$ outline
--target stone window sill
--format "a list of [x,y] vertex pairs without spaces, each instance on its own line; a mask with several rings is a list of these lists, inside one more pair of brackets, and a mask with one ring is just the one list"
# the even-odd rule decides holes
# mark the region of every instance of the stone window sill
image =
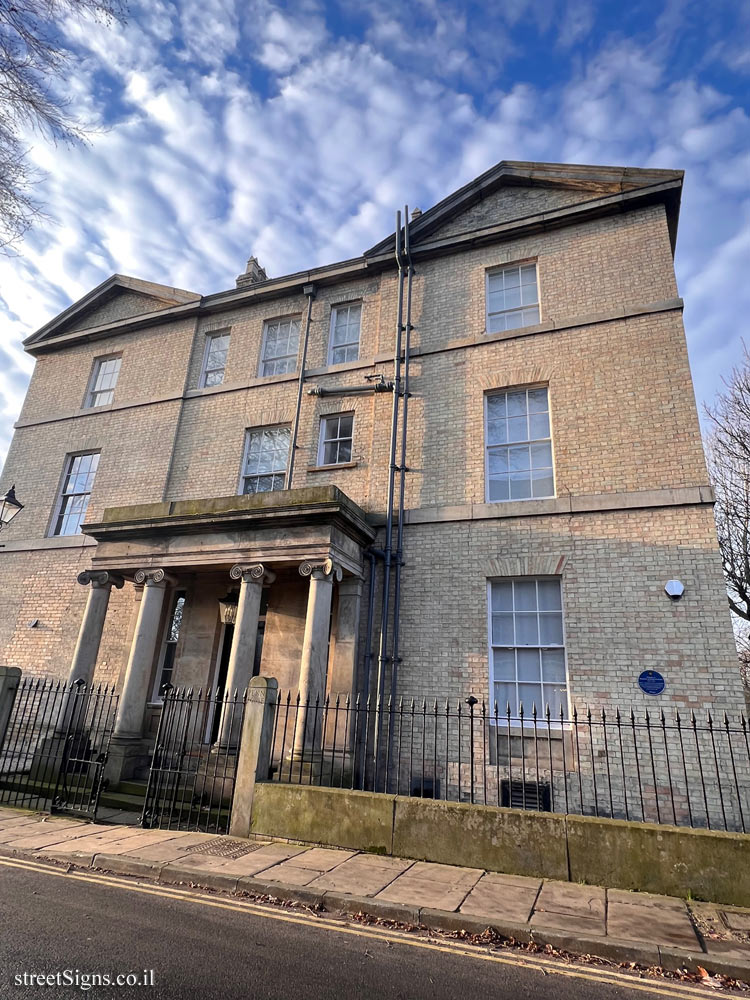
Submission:
[[306,471],[309,473],[324,472],[345,469],[356,468],[358,464],[357,460],[352,462],[331,464],[326,465],[308,466]]

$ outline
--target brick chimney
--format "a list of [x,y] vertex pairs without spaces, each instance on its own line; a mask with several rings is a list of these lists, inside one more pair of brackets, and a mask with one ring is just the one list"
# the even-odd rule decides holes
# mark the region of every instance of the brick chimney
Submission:
[[259,264],[258,260],[254,255],[248,259],[245,273],[237,277],[236,282],[236,287],[246,287],[253,284],[267,280],[267,275],[265,269]]

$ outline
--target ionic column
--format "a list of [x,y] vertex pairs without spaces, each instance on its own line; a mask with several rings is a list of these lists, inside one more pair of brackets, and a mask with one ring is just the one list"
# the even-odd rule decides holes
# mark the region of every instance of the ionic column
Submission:
[[145,707],[148,698],[150,678],[159,635],[159,628],[166,587],[171,582],[163,569],[137,570],[133,582],[144,587],[128,662],[114,730],[114,737],[140,737]]
[[125,583],[122,577],[105,571],[86,570],[78,575],[77,582],[83,586],[91,584],[68,677],[68,683],[72,684],[77,680],[82,679],[88,687],[93,678],[112,586],[121,589]]
[[319,748],[320,709],[316,721],[315,706],[317,698],[321,709],[325,698],[325,687],[328,659],[328,650],[333,580],[341,580],[342,572],[330,558],[321,563],[315,564],[305,562],[300,565],[299,571],[302,576],[309,576],[310,584],[300,669],[299,684],[300,705],[293,751],[293,756],[298,757]]
[[239,713],[233,712],[231,700],[236,692],[241,696],[249,685],[252,675],[257,639],[260,605],[263,586],[273,582],[275,575],[259,563],[248,565],[234,565],[230,571],[230,577],[234,580],[240,580],[240,589],[225,688],[225,702],[220,723],[217,746],[225,748],[238,742],[239,728]]

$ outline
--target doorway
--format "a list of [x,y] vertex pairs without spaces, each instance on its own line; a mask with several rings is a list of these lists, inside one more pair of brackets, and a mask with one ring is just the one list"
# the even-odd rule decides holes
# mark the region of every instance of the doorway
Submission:
[[212,706],[205,736],[206,742],[212,745],[217,741],[221,713],[218,709],[225,692],[229,660],[230,656],[234,631],[234,624],[228,623],[222,625],[222,631],[217,658],[217,663],[212,695]]

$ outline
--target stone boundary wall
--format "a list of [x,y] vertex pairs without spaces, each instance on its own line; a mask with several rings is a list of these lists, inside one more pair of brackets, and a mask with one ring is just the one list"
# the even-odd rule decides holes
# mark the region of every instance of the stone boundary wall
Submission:
[[265,782],[255,785],[250,826],[251,835],[346,848],[453,865],[707,900],[731,905],[750,906],[750,835],[466,804],[319,787],[287,785]]

